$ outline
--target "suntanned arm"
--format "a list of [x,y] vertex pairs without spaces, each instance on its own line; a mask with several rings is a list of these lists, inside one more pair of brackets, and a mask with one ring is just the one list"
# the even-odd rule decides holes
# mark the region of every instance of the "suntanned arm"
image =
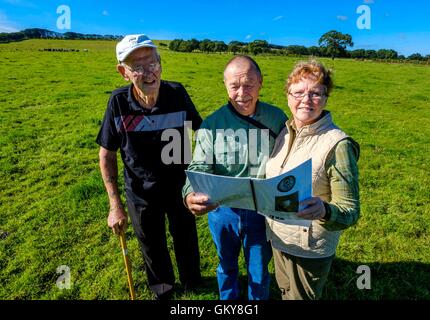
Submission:
[[108,219],[108,226],[112,229],[115,234],[119,234],[127,229],[127,215],[123,207],[119,193],[118,182],[117,183],[118,173],[117,156],[117,152],[108,150],[100,146],[99,157],[99,163],[101,172],[105,187],[107,191],[109,197],[110,209]]

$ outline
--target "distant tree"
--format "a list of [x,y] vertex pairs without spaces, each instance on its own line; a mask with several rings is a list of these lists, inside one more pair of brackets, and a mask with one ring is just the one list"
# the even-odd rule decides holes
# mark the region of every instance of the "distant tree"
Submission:
[[169,49],[173,51],[179,51],[179,47],[183,40],[181,39],[176,39],[172,40],[169,44]]
[[193,46],[191,41],[181,41],[180,45],[179,43],[178,51],[183,52],[192,52],[193,50]]
[[72,32],[60,33],[51,31],[46,29],[34,28],[29,28],[19,32],[7,33],[2,33],[0,37],[0,41],[2,42],[19,41],[27,39],[64,39],[73,40],[77,39],[96,40],[100,39],[113,40],[117,40],[123,37],[121,36],[106,35],[88,34],[84,34]]
[[368,59],[376,59],[377,57],[377,52],[374,50],[366,50],[365,58],[366,57]]
[[323,47],[319,47],[319,51],[321,56],[323,57],[327,57],[331,55],[327,52],[327,48]]
[[199,42],[195,39],[190,40],[174,39],[169,44],[169,49],[173,51],[186,52],[191,52],[197,49],[199,49]]
[[319,45],[324,48],[326,48],[327,52],[332,58],[343,56],[346,54],[346,46],[353,46],[353,44],[351,35],[342,33],[334,30],[328,32],[321,36],[319,40]]
[[249,54],[249,49],[247,44],[245,44],[245,45],[241,47],[240,52],[243,54]]
[[199,48],[199,44],[201,43],[197,40],[193,38],[193,39],[190,40],[190,43],[191,51],[198,50]]
[[385,59],[386,55],[386,50],[384,49],[379,49],[381,50],[377,50],[376,53],[378,59]]
[[270,51],[268,42],[264,40],[255,40],[247,44],[249,53],[256,55]]
[[409,60],[424,60],[423,56],[419,53],[416,53],[412,54],[409,56],[408,57]]
[[206,46],[207,50],[207,52],[215,52],[215,45],[214,41],[209,41]]
[[28,38],[26,34],[22,32],[15,32],[13,33],[1,33],[0,36],[0,42],[11,42],[24,40]]
[[270,54],[277,55],[284,55],[285,53],[285,51],[281,49],[273,48],[268,49],[270,50]]
[[398,54],[395,50],[389,49],[381,49],[377,51],[376,54],[379,59],[396,59],[398,55]]
[[254,40],[252,43],[257,46],[261,47],[262,48],[269,48],[269,45],[267,41],[265,40]]
[[211,51],[210,44],[212,41],[208,39],[206,39],[202,40],[199,44],[199,49],[204,52],[209,52]]
[[387,56],[388,59],[397,59],[398,57],[398,52],[392,49],[388,49]]
[[315,46],[310,46],[312,47],[307,48],[308,54],[314,56],[320,56],[322,55],[319,47]]
[[354,50],[350,52],[351,59],[352,58],[357,59],[361,59],[366,58],[366,51],[363,49],[356,49],[358,50]]
[[247,47],[248,52],[254,55],[257,55],[263,53],[263,49],[261,47],[254,45],[256,44],[250,43],[249,43]]
[[309,53],[308,49],[304,46],[296,45],[290,45],[285,47],[286,53],[292,55],[308,55]]
[[215,52],[226,52],[228,48],[228,46],[222,41],[214,41],[213,44],[214,45],[213,50]]
[[231,41],[228,45],[228,51],[233,52],[231,53],[236,54],[236,52],[239,52],[241,48],[244,44],[242,42],[236,41]]

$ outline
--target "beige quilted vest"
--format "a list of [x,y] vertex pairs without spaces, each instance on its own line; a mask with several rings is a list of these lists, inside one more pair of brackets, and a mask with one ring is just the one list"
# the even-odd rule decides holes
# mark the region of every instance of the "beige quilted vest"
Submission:
[[[312,157],[312,194],[319,197],[327,202],[331,202],[329,181],[325,168],[325,164],[327,156],[337,143],[349,137],[333,124],[329,111],[325,111],[325,115],[320,120],[313,124],[301,128],[297,131],[295,141],[291,141],[293,137],[288,131],[291,120],[287,121],[287,126],[279,135],[270,159],[266,166],[266,178],[273,177],[292,169]],[[321,258],[333,255],[338,244],[341,231],[328,231],[316,220],[281,220],[266,218],[266,231],[267,239],[271,241],[274,248],[292,255],[308,258]]]

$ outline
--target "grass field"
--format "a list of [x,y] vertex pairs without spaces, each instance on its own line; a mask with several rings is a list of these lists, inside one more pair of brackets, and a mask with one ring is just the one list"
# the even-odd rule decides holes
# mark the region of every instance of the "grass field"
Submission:
[[[92,41],[30,40],[0,45],[0,230],[0,299],[128,299],[127,282],[118,240],[106,226],[108,204],[98,167],[98,147],[95,140],[110,92],[125,84],[115,70],[114,42]],[[430,299],[430,152],[430,66],[385,64],[368,61],[322,60],[335,70],[335,88],[328,105],[337,124],[361,144],[360,175],[362,214],[357,225],[347,230],[342,236],[334,265],[324,292],[323,299]],[[183,82],[203,118],[226,102],[226,95],[222,80],[223,67],[231,56],[226,54],[188,54],[171,52],[162,48],[163,79]],[[280,106],[290,115],[283,92],[284,81],[299,57],[256,56],[265,77],[260,100]],[[216,254],[207,226],[207,217],[197,219],[205,288],[192,292],[185,292],[179,288],[175,299],[218,299],[215,273],[217,262]],[[138,299],[151,299],[142,267],[143,263],[136,239],[130,227],[127,235]],[[372,273],[370,290],[359,290],[356,285],[358,265],[368,265]],[[56,284],[58,277],[57,268],[63,264],[71,268],[71,289],[60,290]],[[44,52],[42,48],[76,48],[81,52]],[[271,299],[280,299],[273,276]],[[243,259],[241,273],[245,275]],[[273,263],[269,267],[273,275]]]

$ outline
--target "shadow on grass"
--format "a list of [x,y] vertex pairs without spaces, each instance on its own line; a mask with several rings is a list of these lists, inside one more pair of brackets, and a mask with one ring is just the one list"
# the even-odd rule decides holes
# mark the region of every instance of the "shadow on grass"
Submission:
[[[413,262],[377,263],[367,263],[353,262],[335,258],[328,279],[323,292],[322,300],[430,300],[430,265],[425,263]],[[177,289],[176,294],[174,299],[189,300],[215,300],[219,299],[217,280],[215,275],[212,277],[204,277],[202,286],[193,290],[186,290],[180,286]],[[362,278],[363,272],[357,272],[358,267],[362,265],[370,267],[370,289],[358,289],[357,282],[362,283]],[[276,283],[275,275],[271,273],[270,300],[281,300],[281,295]],[[241,289],[241,300],[247,300],[247,276],[242,274],[239,278]]]
[[[333,263],[323,295],[322,299],[333,300],[389,300],[393,299],[410,300],[415,300],[430,299],[430,264],[415,262],[372,263],[367,263],[353,262],[340,259],[336,259]],[[362,283],[362,271],[357,273],[357,269],[361,264],[370,267],[370,289],[358,289],[357,282]]]
[[[175,293],[174,299],[211,300],[219,300],[219,293],[217,280],[216,276],[212,277],[203,277],[203,285],[195,289],[189,291],[185,290],[182,286],[178,286]],[[239,279],[241,294],[239,300],[243,301],[248,300],[248,280],[247,275],[240,275]],[[272,272],[270,275],[271,279],[270,286],[270,300],[280,300],[281,296],[275,280],[275,276]]]

